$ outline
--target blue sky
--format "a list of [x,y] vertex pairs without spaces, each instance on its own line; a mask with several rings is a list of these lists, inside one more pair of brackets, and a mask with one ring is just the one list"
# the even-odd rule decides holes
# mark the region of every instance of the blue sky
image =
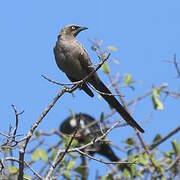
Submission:
[[[135,1],[107,1],[97,0],[85,1],[81,0],[73,1],[46,1],[38,0],[25,1],[21,0],[13,1],[6,0],[0,2],[0,20],[1,24],[0,33],[0,47],[1,51],[0,56],[0,77],[1,87],[0,102],[1,124],[0,131],[7,132],[9,123],[14,123],[14,114],[10,105],[14,103],[19,111],[25,110],[19,124],[19,133],[26,133],[32,124],[56,94],[61,87],[49,83],[40,76],[42,74],[47,75],[53,79],[62,82],[68,81],[64,74],[60,72],[55,63],[53,52],[53,48],[55,44],[58,32],[64,24],[75,23],[90,28],[77,36],[87,50],[93,62],[97,63],[98,59],[90,47],[90,44],[87,39],[104,39],[104,49],[109,45],[115,45],[119,51],[111,55],[120,61],[118,66],[109,61],[110,67],[114,74],[119,71],[121,76],[128,72],[132,74],[133,79],[142,81],[140,84],[135,85],[136,90],[122,89],[123,94],[127,101],[145,92],[154,85],[160,85],[165,82],[168,83],[170,90],[179,91],[179,79],[172,78],[176,75],[175,68],[171,65],[163,62],[163,60],[171,60],[175,52],[180,60],[179,48],[180,36],[180,25],[179,21],[180,13],[180,3],[178,0],[170,1],[156,0],[148,1],[139,0]],[[164,111],[154,111],[150,96],[135,107],[134,116],[141,125],[151,111],[153,116],[144,126],[146,133],[143,135],[149,144],[156,133],[164,134],[179,125],[180,108],[180,101],[170,98],[164,101]],[[102,110],[108,111],[108,106],[103,100],[99,101],[96,97],[92,99],[82,92],[77,90],[74,98],[69,94],[64,95],[47,116],[40,125],[38,129],[49,130],[52,128],[58,128],[60,122],[70,114],[69,109],[75,112],[84,112],[89,113],[96,118],[98,118]],[[116,130],[109,136],[116,143],[120,143],[131,134],[132,136],[133,130],[129,127]],[[101,78],[108,84],[108,78],[100,72]],[[164,148],[168,148],[169,143],[165,143]],[[129,109],[134,110],[134,106]]]

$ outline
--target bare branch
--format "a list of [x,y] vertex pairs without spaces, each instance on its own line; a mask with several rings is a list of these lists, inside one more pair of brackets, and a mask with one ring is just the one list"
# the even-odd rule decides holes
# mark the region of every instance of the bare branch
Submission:
[[[31,167],[25,160],[23,164],[25,164],[25,166],[27,166],[33,173],[35,175],[41,180],[43,180],[43,177],[39,176],[41,175],[39,174],[32,168]],[[13,157],[7,157],[3,160],[6,161],[12,161],[16,162],[20,164],[20,161],[17,159]],[[18,178],[19,178],[19,177],[18,176]]]
[[174,56],[173,60],[166,60],[164,61],[170,63],[174,64],[177,74],[177,78],[179,78],[180,76],[180,69],[178,65],[178,63],[176,59],[176,54],[174,54]]
[[62,160],[65,156],[69,149],[73,141],[73,140],[75,137],[77,133],[77,129],[73,134],[73,135],[70,140],[64,152],[62,154],[62,151],[58,151],[52,164],[45,178],[45,180],[49,180],[53,172],[56,167]]
[[178,155],[173,162],[169,164],[169,166],[164,170],[167,171],[168,171],[176,165],[176,162],[177,164],[179,160],[180,162],[180,155]]
[[152,144],[149,148],[151,150],[152,150],[164,142],[169,138],[180,131],[180,126],[179,126],[170,132],[165,136],[158,141]]
[[133,164],[136,162],[131,162],[121,161],[117,161],[111,162],[113,161],[109,162],[111,161],[104,161],[103,159],[99,159],[92,156],[78,149],[75,150],[80,153],[82,155],[86,156],[91,159],[96,161],[107,165],[114,164],[120,164],[118,165],[125,164]]
[[18,113],[16,108],[14,104],[11,105],[15,113],[16,120],[15,125],[15,127],[13,131],[13,141],[15,141],[16,134],[18,126],[19,120],[19,115],[23,114],[24,112],[24,110],[19,113]]

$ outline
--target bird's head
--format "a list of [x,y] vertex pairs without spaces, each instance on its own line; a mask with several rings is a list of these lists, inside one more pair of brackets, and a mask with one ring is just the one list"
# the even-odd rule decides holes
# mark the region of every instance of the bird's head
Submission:
[[80,27],[79,25],[71,24],[72,25],[67,25],[63,27],[60,33],[60,34],[74,36],[72,37],[76,37],[79,33],[80,32],[89,28],[84,27]]

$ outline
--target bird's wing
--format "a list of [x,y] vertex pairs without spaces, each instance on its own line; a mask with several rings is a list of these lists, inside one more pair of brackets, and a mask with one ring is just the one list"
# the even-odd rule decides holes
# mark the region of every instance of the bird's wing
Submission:
[[[93,70],[94,72],[94,68],[92,63],[88,55],[88,54],[84,48],[82,46],[82,50],[78,57],[78,59],[81,65],[83,70],[85,71],[87,77],[88,74],[89,75]],[[95,84],[99,82],[100,79],[99,78],[96,72],[88,79],[88,82],[94,86],[95,88]]]
[[81,51],[79,52],[81,52],[78,57],[78,59],[80,63],[83,68],[88,74],[92,72],[94,69],[93,65],[89,57],[87,52],[86,51],[81,44]]

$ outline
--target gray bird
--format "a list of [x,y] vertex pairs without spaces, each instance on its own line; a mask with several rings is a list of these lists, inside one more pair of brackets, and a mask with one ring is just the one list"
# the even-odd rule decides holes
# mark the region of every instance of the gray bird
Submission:
[[[89,57],[88,54],[79,41],[77,41],[76,36],[82,31],[88,29],[85,27],[81,27],[77,25],[71,24],[73,25],[68,25],[64,27],[63,27],[58,36],[58,41],[57,39],[56,45],[54,49],[55,58],[58,68],[63,71],[72,82],[75,82],[81,80],[90,74],[94,69]],[[114,96],[104,95],[106,94],[101,94],[102,97],[107,101],[109,105],[117,110],[119,114],[123,117],[126,122],[134,128],[138,129],[140,132],[144,133],[144,131],[137,123],[132,117],[118,101]],[[87,82],[83,84],[81,88],[90,96],[93,97],[94,95],[90,88],[88,87],[88,83],[89,83],[98,91],[108,94],[112,94],[110,91],[104,84],[100,79],[97,74],[98,73],[94,73],[93,75],[88,78]]]

